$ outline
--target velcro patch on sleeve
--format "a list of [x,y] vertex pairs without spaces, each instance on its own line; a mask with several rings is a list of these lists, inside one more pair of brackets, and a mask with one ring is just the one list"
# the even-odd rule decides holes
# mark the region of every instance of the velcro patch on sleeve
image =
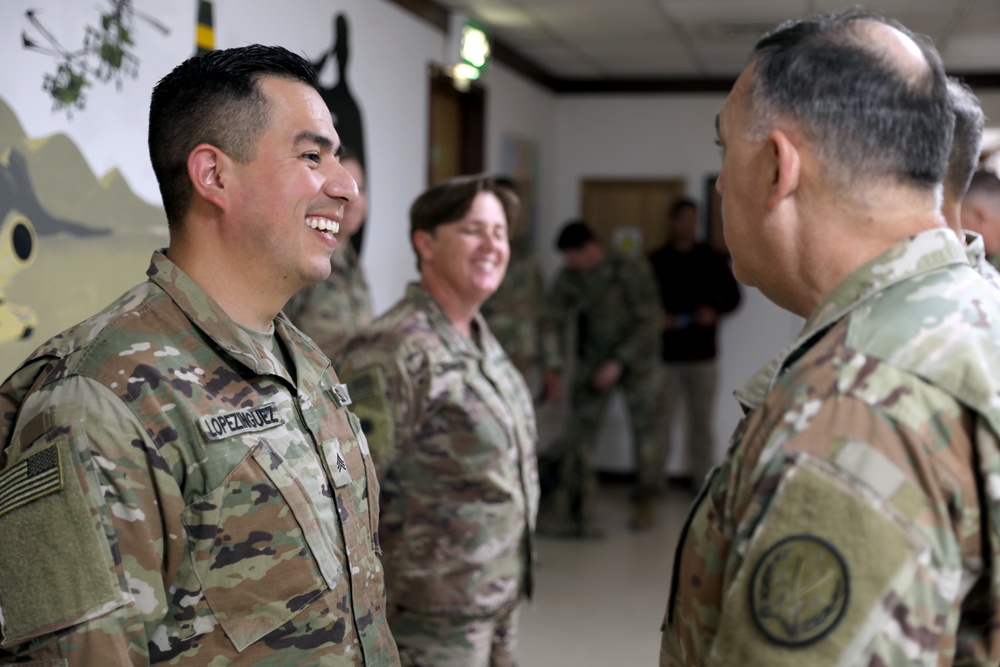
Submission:
[[4,611],[0,618],[5,643],[14,645],[41,634],[58,631],[121,606],[129,599],[121,587],[108,535],[110,517],[99,493],[99,483],[84,437],[74,424],[60,432],[45,435],[36,442],[37,451],[30,451],[3,474],[4,510],[0,515],[0,597]]
[[911,585],[924,544],[887,505],[871,494],[850,484],[820,462],[802,463],[784,474],[746,549],[745,557],[722,602],[723,618],[708,662],[715,664],[748,664],[787,667],[815,664],[859,664],[860,654],[889,620],[886,600],[892,600]]
[[347,381],[352,399],[350,409],[360,421],[373,460],[377,461],[395,446],[394,420],[387,389],[384,371],[379,366],[368,366]]
[[0,475],[0,516],[20,507],[51,494],[59,492],[63,489],[63,473],[61,457],[57,444],[53,443],[18,462],[11,468]]

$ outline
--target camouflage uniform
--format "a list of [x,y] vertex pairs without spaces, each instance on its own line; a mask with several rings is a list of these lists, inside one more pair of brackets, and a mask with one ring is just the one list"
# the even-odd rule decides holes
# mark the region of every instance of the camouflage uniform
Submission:
[[294,366],[294,380],[272,353],[253,341],[178,267],[157,251],[148,270],[149,281],[130,290],[102,312],[45,343],[0,388],[4,419],[0,442],[0,597],[3,625],[2,664],[18,656],[49,664],[112,666],[138,664],[205,665],[397,665],[399,658],[386,621],[383,578],[377,547],[377,483],[359,421],[343,407],[350,401],[320,352],[280,315],[274,329]]
[[530,388],[535,391],[540,385],[539,363],[541,354],[540,343],[540,319],[544,294],[544,283],[540,269],[526,242],[528,237],[524,235],[511,240],[511,254],[504,279],[494,294],[482,305],[481,312],[493,334],[504,349],[513,364],[524,377]]
[[984,243],[982,236],[974,232],[964,231],[967,258],[975,270],[995,288],[1000,289],[1000,271],[986,259]]
[[373,318],[370,291],[357,252],[351,243],[345,240],[338,247],[331,257],[331,274],[325,281],[309,285],[292,297],[283,310],[293,323],[314,340],[328,358],[336,359],[351,337],[369,325]]
[[591,376],[602,362],[614,358],[623,364],[623,372],[618,384],[623,390],[631,421],[639,494],[652,493],[658,486],[662,471],[655,468],[658,444],[653,436],[662,379],[660,355],[660,300],[650,265],[647,261],[610,251],[601,265],[586,273],[564,269],[557,277],[546,299],[546,367],[559,369],[563,358],[559,343],[569,321],[576,325],[576,350],[570,397],[569,421],[560,437],[546,451],[545,457],[555,459],[554,487],[544,502],[545,529],[555,532],[587,532],[592,528],[596,479],[590,463],[600,425],[612,392],[600,393],[591,387]]
[[1000,661],[1000,353],[1000,303],[993,289],[972,270],[953,232],[940,228],[908,238],[851,275],[810,315],[801,338],[755,375],[737,395],[748,413],[734,435],[727,458],[706,483],[681,533],[661,649],[661,665],[994,665]]
[[[390,620],[404,664],[475,665],[472,630],[485,618],[495,619],[498,631],[532,585],[533,535],[538,499],[534,415],[528,389],[479,315],[473,323],[478,333],[478,346],[457,330],[429,294],[416,284],[410,284],[404,298],[346,347],[338,366],[351,391],[355,409],[364,426],[382,485],[381,530],[389,605],[401,614]],[[421,653],[421,631],[410,634],[414,614],[424,618],[424,625],[455,622],[454,637],[428,653]],[[503,662],[494,650],[493,665],[512,664]]]

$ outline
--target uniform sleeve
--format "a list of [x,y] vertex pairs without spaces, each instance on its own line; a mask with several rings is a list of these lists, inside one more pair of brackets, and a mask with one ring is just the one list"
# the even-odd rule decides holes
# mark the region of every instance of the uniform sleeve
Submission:
[[630,324],[625,330],[628,334],[615,349],[614,356],[626,365],[634,368],[649,363],[649,359],[659,359],[660,327],[662,312],[658,288],[649,261],[628,261],[628,270],[622,273],[626,295],[626,305]]
[[173,479],[141,426],[108,389],[88,379],[69,378],[31,395],[25,403],[14,435],[17,455],[4,472],[1,497],[15,501],[0,508],[0,534],[4,534],[4,548],[0,550],[0,592],[5,650],[0,650],[0,662],[64,660],[70,665],[149,665],[152,636],[167,605],[166,581],[183,553],[184,532],[178,521],[181,499]]
[[351,410],[359,419],[368,441],[373,464],[381,482],[385,479],[385,472],[397,457],[400,449],[413,435],[413,424],[418,410],[414,377],[408,369],[407,354],[401,346],[384,338],[375,342],[366,335],[352,340],[345,350],[338,365],[338,376],[348,387],[352,401]]
[[941,429],[916,430],[892,421],[857,398],[841,397],[782,415],[780,420],[761,419],[729,456],[693,516],[682,550],[662,645],[661,665],[751,665],[823,667],[829,665],[938,665],[941,655],[953,651],[962,594],[961,526],[973,528],[968,537],[975,542],[974,483],[963,487],[957,462],[928,462],[926,451],[971,451],[963,438],[960,412],[946,409],[934,414]]

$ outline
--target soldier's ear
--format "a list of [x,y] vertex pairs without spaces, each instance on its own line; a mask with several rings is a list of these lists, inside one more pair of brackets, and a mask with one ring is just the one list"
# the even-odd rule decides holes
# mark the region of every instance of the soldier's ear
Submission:
[[802,166],[802,156],[799,148],[785,132],[778,130],[771,130],[766,140],[769,161],[770,179],[767,201],[768,210],[773,210],[784,200],[795,193],[798,187]]
[[228,207],[228,201],[230,193],[227,187],[231,173],[232,162],[226,154],[216,147],[209,144],[200,144],[194,148],[188,156],[187,165],[188,174],[197,195],[224,210]]
[[432,233],[425,230],[418,230],[414,232],[412,237],[413,245],[422,263],[429,261],[433,258],[433,237]]

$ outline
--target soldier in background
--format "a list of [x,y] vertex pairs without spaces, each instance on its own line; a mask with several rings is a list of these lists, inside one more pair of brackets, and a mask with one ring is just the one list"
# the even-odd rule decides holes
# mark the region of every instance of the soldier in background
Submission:
[[0,388],[0,535],[1,663],[92,665],[324,664],[375,667],[399,664],[386,619],[383,576],[377,548],[378,488],[359,421],[348,412],[349,397],[320,351],[279,313],[288,298],[309,282],[326,279],[343,209],[358,196],[354,181],[337,160],[339,139],[308,62],[282,48],[256,45],[207,53],[179,65],[154,88],[150,110],[149,148],[170,229],[170,247],[153,254],[147,282],[132,289],[105,310],[43,344]]
[[985,117],[978,100],[969,87],[951,76],[948,81],[948,91],[955,117],[953,142],[949,156],[947,175],[944,182],[941,210],[947,224],[965,245],[968,258],[973,267],[996,288],[1000,289],[1000,272],[987,261],[984,241],[980,234],[962,228],[961,221],[962,202],[976,168],[981,150]]
[[531,397],[525,383],[487,326],[478,308],[501,284],[508,259],[507,230],[511,204],[505,190],[484,175],[447,180],[422,193],[410,207],[411,241],[417,256],[421,282],[408,285],[405,296],[346,347],[337,366],[355,399],[352,408],[363,421],[382,488],[381,538],[392,627],[403,665],[446,667],[502,667],[515,665],[519,606],[532,589],[533,534],[538,503],[538,482],[535,455],[536,430]]
[[556,244],[566,263],[547,294],[544,316],[546,339],[544,383],[546,400],[560,401],[564,392],[562,378],[564,333],[570,323],[575,325],[575,349],[568,422],[559,438],[545,450],[546,468],[554,468],[552,489],[546,493],[539,523],[540,533],[584,537],[601,535],[595,521],[596,476],[590,461],[613,388],[622,387],[631,422],[636,480],[630,526],[635,529],[648,529],[653,523],[653,497],[660,489],[664,472],[655,466],[657,443],[653,436],[660,386],[660,303],[654,278],[648,261],[605,249],[583,221],[569,221],[560,232]]
[[981,169],[974,173],[962,203],[961,212],[962,227],[982,235],[987,261],[996,268],[1000,268],[1000,178],[993,172]]
[[514,180],[505,176],[499,176],[494,179],[499,187],[506,189],[513,203],[510,230],[510,257],[505,276],[499,288],[482,306],[481,311],[492,332],[507,353],[515,367],[521,372],[534,396],[540,387],[541,381],[540,363],[541,355],[541,342],[540,318],[544,293],[544,282],[541,271],[532,251],[530,229],[524,228],[525,214],[520,188]]
[[326,280],[308,285],[297,293],[284,308],[284,312],[292,322],[313,339],[328,358],[336,359],[350,338],[370,324],[373,316],[370,292],[357,251],[350,240],[362,227],[366,216],[367,202],[365,176],[361,163],[353,152],[346,148],[341,158],[341,165],[353,176],[358,188],[358,198],[346,206],[337,236],[339,243],[331,258],[331,272]]
[[699,221],[697,205],[693,199],[681,198],[672,204],[668,213],[669,237],[666,244],[651,254],[649,258],[657,284],[662,308],[661,352],[663,361],[663,380],[659,429],[663,444],[658,450],[655,466],[663,470],[670,451],[670,441],[679,402],[684,406],[684,442],[689,468],[697,490],[715,462],[714,409],[717,373],[717,333],[720,317],[735,310],[739,304],[741,296],[726,256],[696,237]]
[[998,664],[1000,653],[1000,500],[994,488],[1000,469],[1000,302],[995,290],[974,271],[956,234],[943,225],[938,201],[951,147],[954,119],[943,66],[933,47],[895,22],[854,9],[786,23],[760,40],[716,120],[724,162],[717,182],[736,278],[807,321],[800,338],[759,371],[737,394],[747,414],[735,434],[726,458],[704,487],[679,543],[662,642],[661,665],[909,665]]

